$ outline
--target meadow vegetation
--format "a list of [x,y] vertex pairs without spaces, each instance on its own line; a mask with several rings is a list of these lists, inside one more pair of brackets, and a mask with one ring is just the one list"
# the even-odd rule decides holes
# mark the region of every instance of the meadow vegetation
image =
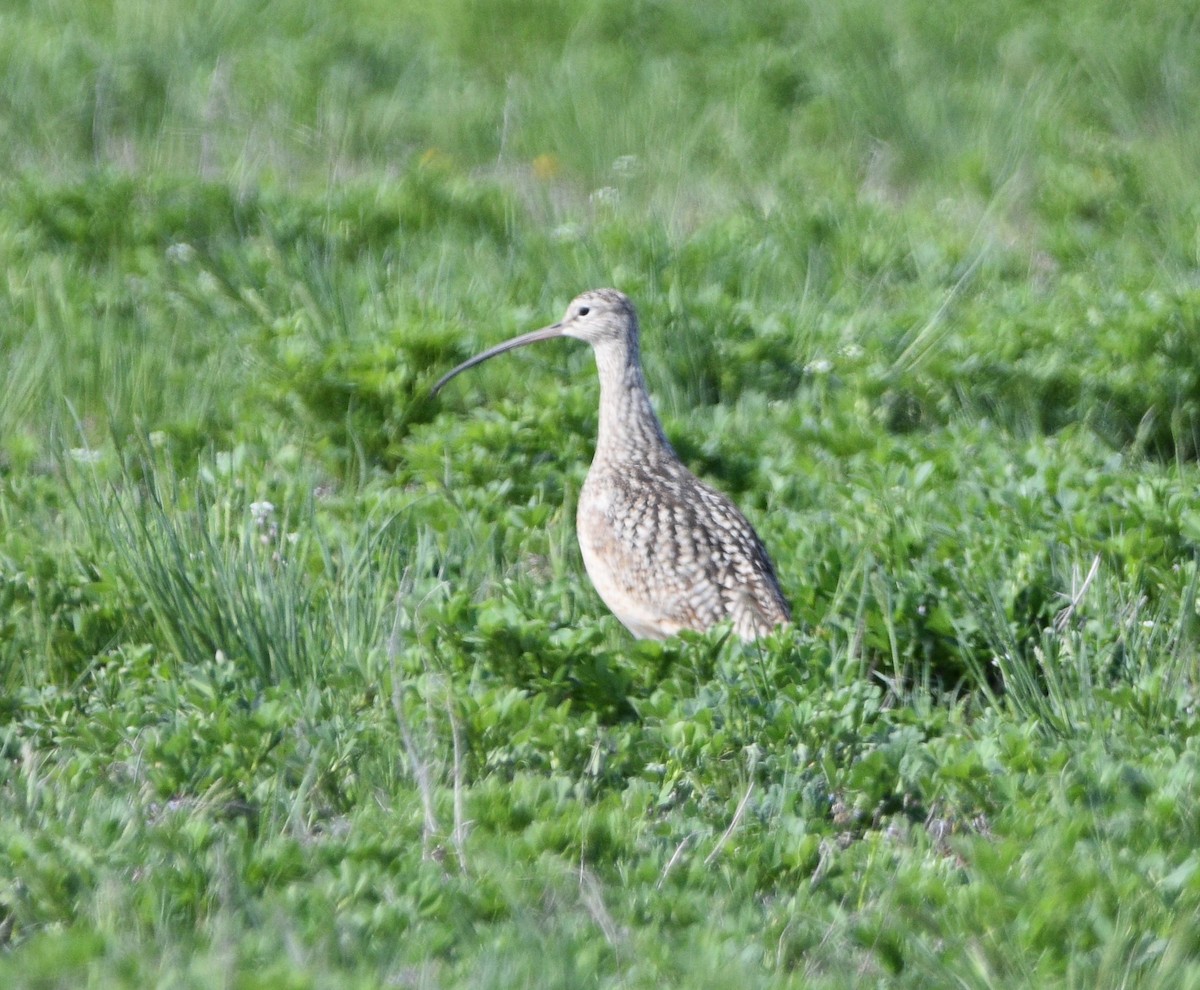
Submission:
[[[1191,5],[1073,0],[1063,3],[508,1],[47,2],[0,10],[0,986],[16,988],[143,987],[1200,987],[1200,731],[1197,615],[1200,451],[1200,19]],[[617,285],[640,306],[647,376],[669,435],[687,464],[736,499],[771,549],[797,622],[753,647],[713,634],[636,643],[608,613],[584,577],[572,522],[596,427],[597,386],[586,346],[555,342],[495,360],[430,399],[431,382],[480,347],[551,321],[578,290]]]

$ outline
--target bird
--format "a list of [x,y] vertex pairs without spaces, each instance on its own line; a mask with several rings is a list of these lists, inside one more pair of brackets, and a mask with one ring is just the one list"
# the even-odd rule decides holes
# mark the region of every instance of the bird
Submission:
[[432,387],[434,396],[455,376],[504,352],[552,338],[571,337],[592,345],[600,384],[599,427],[594,456],[578,499],[576,529],[586,573],[606,606],[636,638],[662,640],[688,629],[702,633],[727,620],[741,640],[754,640],[792,619],[768,552],[750,523],[727,496],[696,477],[682,462],[665,435],[649,396],[641,363],[639,319],[631,299],[614,288],[586,290],[570,302],[560,321],[489,348],[450,370]]

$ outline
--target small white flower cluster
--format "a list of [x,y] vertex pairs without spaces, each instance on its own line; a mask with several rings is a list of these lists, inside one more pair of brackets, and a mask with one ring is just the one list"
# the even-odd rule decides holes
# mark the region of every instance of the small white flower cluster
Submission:
[[189,244],[185,242],[175,242],[168,246],[165,252],[166,258],[173,263],[178,264],[186,264],[190,262],[194,259],[196,253],[194,248]]
[[620,156],[614,160],[611,168],[613,173],[618,176],[624,178],[632,176],[641,171],[641,165],[636,155],[629,154]]
[[[804,366],[805,374],[816,375],[822,375],[829,374],[835,367],[834,361],[825,357],[815,357]],[[862,357],[864,350],[857,342],[850,342],[838,349],[838,357],[851,361],[855,361]]]
[[[641,171],[641,163],[636,155],[628,154],[620,156],[614,160],[611,166],[611,171],[618,181],[630,179]],[[620,189],[613,185],[607,185],[596,189],[589,195],[589,201],[594,207],[603,208],[614,208],[620,204],[622,197]]]
[[[273,547],[272,557],[273,563],[280,564],[286,562],[281,551],[279,523],[275,505],[266,500],[252,502],[249,507],[253,523],[259,534],[259,542],[265,547]],[[284,535],[284,541],[289,544],[295,544],[299,539],[299,532],[289,532]]]
[[249,508],[255,526],[259,531],[259,540],[264,545],[272,545],[278,537],[278,524],[276,518],[274,504],[269,501],[263,500],[251,503]]
[[610,186],[604,186],[593,191],[589,197],[589,200],[593,206],[611,208],[619,204],[621,196],[619,191],[616,187]]

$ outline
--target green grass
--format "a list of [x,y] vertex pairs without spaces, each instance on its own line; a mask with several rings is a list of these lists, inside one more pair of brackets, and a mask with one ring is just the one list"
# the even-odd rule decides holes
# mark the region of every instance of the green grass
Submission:
[[[1200,18],[1169,5],[1075,0],[1065,6],[897,3],[550,3],[152,4],[10,4],[0,15],[0,982],[4,987],[1200,987],[1200,619],[1200,361],[1200,194],[1193,175],[1200,152]],[[632,641],[585,582],[572,522],[596,427],[596,385],[587,349],[567,341],[508,356],[428,397],[440,374],[483,346],[549,321],[584,287],[620,286],[641,308],[647,374],[670,436],[687,463],[738,500],[773,552],[797,625],[751,648],[714,633],[657,644]]]

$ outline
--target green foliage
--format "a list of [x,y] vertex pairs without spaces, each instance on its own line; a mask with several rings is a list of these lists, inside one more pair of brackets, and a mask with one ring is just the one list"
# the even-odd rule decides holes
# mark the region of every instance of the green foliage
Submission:
[[[110,5],[9,4],[0,14],[0,827],[0,985],[7,987],[730,987],[1192,986],[1200,984],[1198,571],[1197,185],[1200,22],[1184,7],[1075,1],[1058,8],[900,3],[520,3],[168,4],[129,0]],[[586,583],[571,524],[598,419],[591,355],[572,340],[510,354],[428,395],[441,373],[489,344],[551,321],[581,288],[619,285],[639,303],[648,378],[671,440],[688,464],[738,500],[771,548],[797,624],[749,646],[720,630],[651,644],[632,641]]]

